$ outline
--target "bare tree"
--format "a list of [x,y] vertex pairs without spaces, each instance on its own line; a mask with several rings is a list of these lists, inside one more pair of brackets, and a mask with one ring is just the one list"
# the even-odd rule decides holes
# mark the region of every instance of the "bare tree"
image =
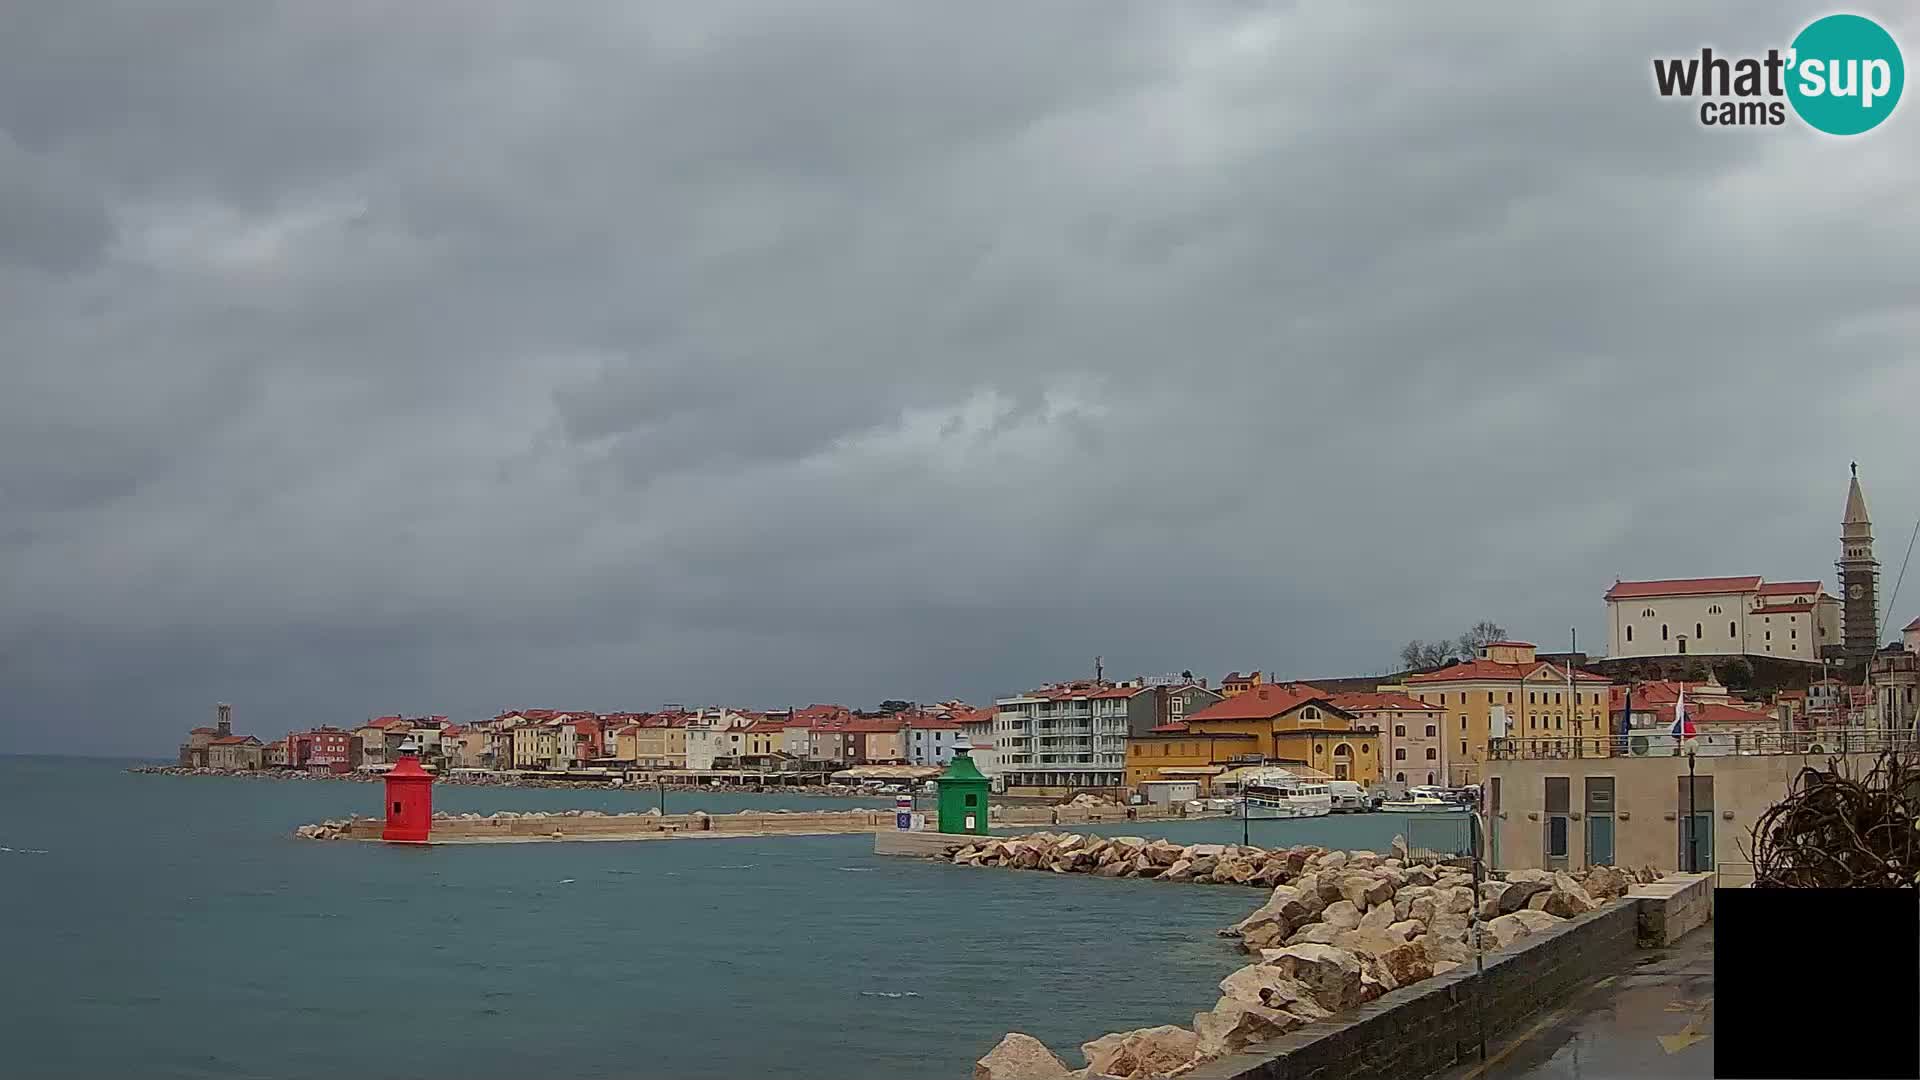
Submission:
[[1408,669],[1425,669],[1441,666],[1451,661],[1454,656],[1454,647],[1452,642],[1427,642],[1417,638],[1408,642],[1401,650],[1399,656],[1402,665]]
[[1455,644],[1458,652],[1463,658],[1470,659],[1478,656],[1480,648],[1506,639],[1506,630],[1490,620],[1481,620],[1472,626],[1458,638]]

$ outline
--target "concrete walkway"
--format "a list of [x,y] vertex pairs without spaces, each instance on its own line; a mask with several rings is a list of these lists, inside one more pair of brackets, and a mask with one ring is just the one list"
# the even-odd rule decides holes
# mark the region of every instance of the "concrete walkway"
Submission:
[[1713,1076],[1713,924],[1709,924],[1690,933],[1670,948],[1648,951],[1636,958],[1636,966],[1592,985],[1502,1042],[1489,1046],[1487,1062],[1468,1062],[1441,1075],[1447,1080],[1651,1080]]

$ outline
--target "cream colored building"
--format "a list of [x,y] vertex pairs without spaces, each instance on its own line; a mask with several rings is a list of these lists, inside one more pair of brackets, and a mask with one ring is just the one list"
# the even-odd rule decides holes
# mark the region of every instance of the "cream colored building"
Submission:
[[1757,576],[1616,582],[1606,594],[1610,658],[1751,655],[1819,662],[1822,647],[1841,644],[1841,603],[1817,581],[1766,582]]
[[1378,692],[1341,693],[1331,696],[1331,704],[1356,716],[1356,726],[1371,726],[1380,729],[1383,780],[1406,785],[1432,785],[1448,783],[1447,740],[1442,729],[1446,713],[1445,707],[1421,701],[1407,692],[1405,685],[1382,685]]
[[[1698,870],[1722,873],[1724,885],[1740,885],[1751,879],[1751,866],[1742,850],[1758,817],[1786,793],[1791,780],[1802,768],[1827,768],[1828,754],[1760,753],[1697,756],[1694,760],[1693,801],[1688,801],[1688,760],[1683,756],[1625,756],[1599,759],[1544,755],[1488,763],[1482,792],[1495,868],[1579,869],[1600,864],[1682,870],[1690,853]],[[1873,765],[1873,754],[1842,754],[1846,764],[1862,775]],[[1818,735],[1803,733],[1809,747]]]
[[1538,659],[1535,645],[1523,642],[1497,642],[1481,648],[1478,658],[1449,665],[1439,671],[1406,677],[1405,686],[1412,697],[1445,710],[1439,725],[1448,784],[1478,783],[1491,739],[1539,740],[1574,737],[1597,740],[1606,735],[1611,679],[1583,671],[1573,670]]

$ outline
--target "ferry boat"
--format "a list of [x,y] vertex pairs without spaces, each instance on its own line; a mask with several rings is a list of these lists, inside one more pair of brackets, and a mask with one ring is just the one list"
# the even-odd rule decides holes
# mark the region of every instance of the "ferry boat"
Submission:
[[1261,820],[1320,817],[1330,814],[1334,805],[1328,783],[1302,779],[1283,769],[1248,776],[1241,795],[1242,810],[1247,817]]

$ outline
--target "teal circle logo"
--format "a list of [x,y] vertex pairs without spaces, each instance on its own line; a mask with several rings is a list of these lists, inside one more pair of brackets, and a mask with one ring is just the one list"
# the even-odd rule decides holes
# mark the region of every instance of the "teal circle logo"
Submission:
[[1875,128],[1890,115],[1900,99],[1904,83],[1904,65],[1898,45],[1887,31],[1870,19],[1849,13],[1823,17],[1804,28],[1792,43],[1788,97],[1796,113],[1812,127],[1832,135],[1856,135]]

